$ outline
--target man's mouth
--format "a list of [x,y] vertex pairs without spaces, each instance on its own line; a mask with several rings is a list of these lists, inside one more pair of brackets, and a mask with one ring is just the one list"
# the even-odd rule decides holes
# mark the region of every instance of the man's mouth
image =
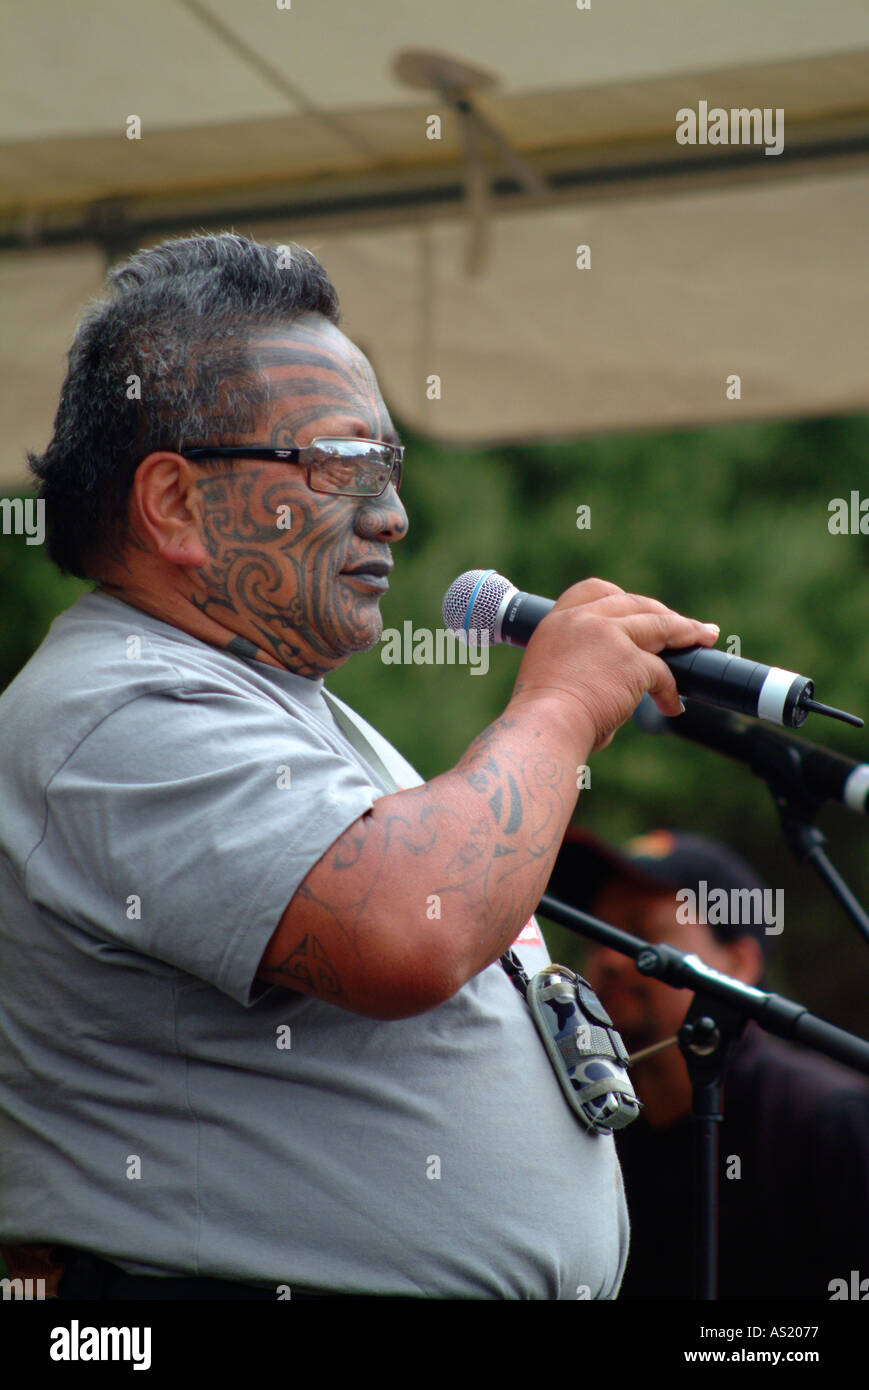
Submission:
[[388,587],[388,579],[393,567],[389,561],[372,560],[362,561],[341,571],[343,575],[379,591],[385,591]]

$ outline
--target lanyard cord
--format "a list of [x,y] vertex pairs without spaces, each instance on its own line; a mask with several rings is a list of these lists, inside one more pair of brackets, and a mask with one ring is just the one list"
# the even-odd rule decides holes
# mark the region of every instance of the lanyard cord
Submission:
[[525,1000],[527,997],[527,991],[530,981],[517,954],[510,948],[499,959],[499,963]]

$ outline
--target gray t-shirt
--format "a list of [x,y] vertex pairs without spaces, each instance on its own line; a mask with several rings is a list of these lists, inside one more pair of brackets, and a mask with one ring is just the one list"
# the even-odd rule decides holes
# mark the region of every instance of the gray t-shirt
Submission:
[[[568,1107],[522,998],[496,963],[438,1008],[404,1021],[376,1021],[254,979],[264,949],[297,887],[331,844],[389,788],[339,729],[317,682],[227,653],[103,593],[93,593],[64,613],[0,701],[0,1238],[7,1244],[62,1243],[92,1250],[134,1272],[439,1297],[614,1298],[626,1259],[628,1225],[613,1139],[589,1135]],[[399,786],[418,785],[420,778],[381,736],[354,716]],[[517,950],[530,973],[550,959],[533,921],[522,931]]]

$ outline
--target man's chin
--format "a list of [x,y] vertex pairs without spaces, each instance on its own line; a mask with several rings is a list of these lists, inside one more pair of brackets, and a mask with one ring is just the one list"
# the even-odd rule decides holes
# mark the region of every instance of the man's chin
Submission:
[[345,660],[354,654],[358,654],[369,651],[380,643],[381,636],[383,629],[383,622],[378,610],[371,623],[362,625],[350,632],[343,634],[336,644],[337,649]]
[[383,630],[383,622],[379,610],[373,616],[372,622],[365,628],[360,630],[355,636],[355,644],[351,650],[360,652],[368,651],[379,644]]

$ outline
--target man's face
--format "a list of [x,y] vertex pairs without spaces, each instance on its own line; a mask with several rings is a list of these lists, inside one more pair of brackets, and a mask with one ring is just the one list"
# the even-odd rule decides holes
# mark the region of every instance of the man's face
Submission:
[[[380,498],[352,497],[310,491],[302,465],[233,460],[225,472],[203,471],[199,489],[206,509],[201,536],[210,559],[195,572],[192,601],[208,616],[250,640],[295,673],[314,679],[341,665],[350,654],[372,647],[383,629],[378,603],[388,587],[386,575],[392,564],[389,546],[407,533],[407,517],[392,484]],[[344,334],[320,315],[308,314],[288,327],[257,335],[254,342],[257,359],[271,383],[271,400],[251,433],[233,439],[231,443],[301,448],[317,436],[352,437],[399,443],[369,362]]]
[[[676,1034],[691,1003],[692,994],[640,974],[632,959],[599,945],[591,945],[583,971],[632,1053]],[[648,942],[663,942],[696,956],[724,974],[734,974],[734,952],[718,941],[706,923],[680,923],[676,916],[679,906],[673,889],[651,889],[615,878],[607,881],[595,899],[592,914]]]

